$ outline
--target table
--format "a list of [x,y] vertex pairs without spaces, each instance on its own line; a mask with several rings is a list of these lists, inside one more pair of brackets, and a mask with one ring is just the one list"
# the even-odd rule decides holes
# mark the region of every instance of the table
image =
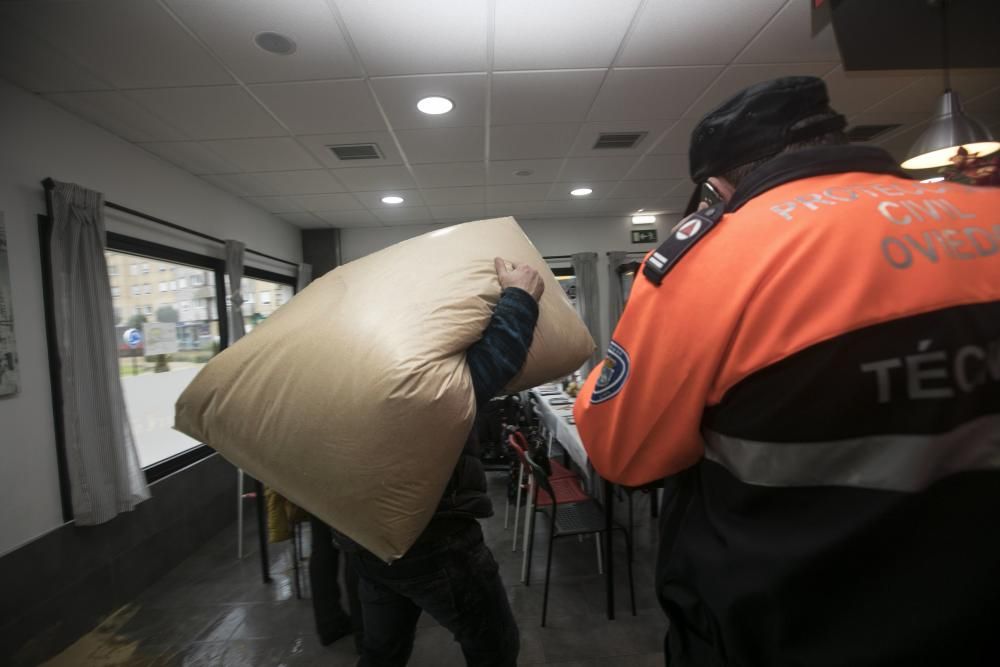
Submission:
[[[576,426],[567,420],[573,416],[573,398],[563,392],[559,385],[542,385],[529,391],[536,400],[539,418],[549,434],[549,452],[550,456],[553,439],[559,443],[585,476],[589,484],[591,480],[591,467]],[[559,403],[563,401],[567,401],[566,406]],[[559,391],[554,395],[547,392]]]

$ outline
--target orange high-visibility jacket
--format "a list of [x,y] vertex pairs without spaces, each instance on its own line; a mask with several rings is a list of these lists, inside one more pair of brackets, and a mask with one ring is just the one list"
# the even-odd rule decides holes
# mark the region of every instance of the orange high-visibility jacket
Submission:
[[1000,189],[907,180],[879,148],[840,146],[808,149],[774,158],[742,184],[716,225],[690,218],[671,233],[698,237],[682,249],[677,237],[646,258],[643,270],[667,266],[660,285],[638,273],[604,363],[590,375],[575,405],[577,427],[596,471],[615,482],[636,487],[684,471],[686,496],[674,503],[661,557],[658,588],[670,616],[676,664],[762,664],[905,664],[908,655],[922,665],[932,655],[947,664],[980,664],[986,654],[1000,665],[1000,634],[985,629],[985,618],[1000,618],[1000,246]]

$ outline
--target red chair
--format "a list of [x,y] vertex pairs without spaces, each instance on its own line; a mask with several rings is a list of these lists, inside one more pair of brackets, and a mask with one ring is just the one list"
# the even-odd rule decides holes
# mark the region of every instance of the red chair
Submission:
[[[527,443],[522,433],[514,430],[508,437],[508,444],[518,460],[518,479],[516,487],[514,532],[512,543],[512,552],[516,551],[518,527],[522,494],[528,490],[528,479],[530,475],[526,457],[527,449]],[[561,502],[574,502],[568,498],[574,498],[583,493],[581,489],[579,477],[574,473],[551,459],[549,461],[552,466],[552,475],[550,479]],[[546,505],[552,503],[551,496],[545,493],[539,497],[538,504]],[[509,497],[505,509],[505,529],[509,522]]]

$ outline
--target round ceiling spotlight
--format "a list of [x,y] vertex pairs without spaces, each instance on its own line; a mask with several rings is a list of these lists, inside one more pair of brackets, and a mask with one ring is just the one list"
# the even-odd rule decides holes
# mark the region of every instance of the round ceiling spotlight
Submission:
[[263,50],[278,55],[290,55],[297,50],[297,45],[291,38],[276,32],[266,31],[258,33],[254,36],[254,41],[257,46]]
[[381,198],[381,201],[386,204],[395,205],[400,204],[404,202],[404,198],[396,195],[389,195]]
[[437,96],[431,96],[421,99],[417,104],[417,109],[426,114],[433,115],[440,115],[450,112],[454,107],[454,103],[448,98]]
[[580,187],[582,188],[577,188],[570,191],[571,195],[579,197],[591,195],[593,191],[591,188],[584,187]]
[[518,170],[512,173],[515,176],[522,177],[526,177],[530,176],[534,174],[534,170],[530,169],[521,169],[523,170]]

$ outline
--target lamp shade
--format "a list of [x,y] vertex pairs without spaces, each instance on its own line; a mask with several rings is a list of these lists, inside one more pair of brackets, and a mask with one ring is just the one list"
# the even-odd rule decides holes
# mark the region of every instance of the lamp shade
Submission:
[[938,102],[936,116],[924,133],[918,138],[901,166],[906,169],[924,169],[949,165],[960,147],[964,147],[970,154],[985,155],[1000,150],[1000,144],[982,124],[964,114],[957,93],[947,89]]

